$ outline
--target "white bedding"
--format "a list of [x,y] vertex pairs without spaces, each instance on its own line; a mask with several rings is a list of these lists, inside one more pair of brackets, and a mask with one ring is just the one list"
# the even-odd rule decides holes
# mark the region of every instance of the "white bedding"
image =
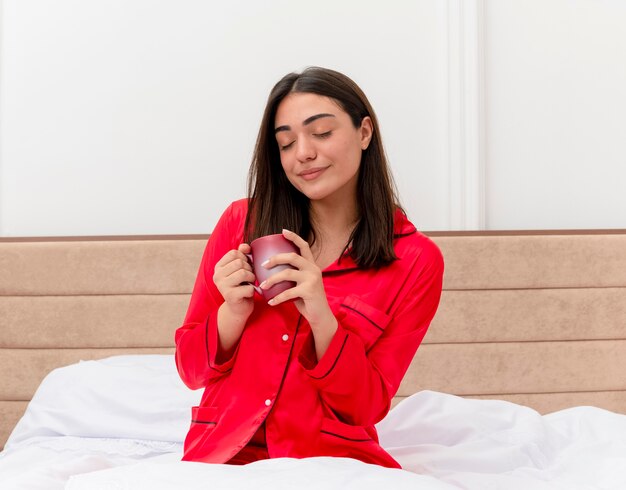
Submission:
[[425,390],[401,402],[378,426],[381,443],[404,467],[405,471],[383,468],[344,458],[276,459],[257,462],[243,467],[181,462],[182,442],[188,426],[190,406],[196,404],[201,393],[188,391],[178,379],[172,356],[120,356],[100,361],[83,362],[53,371],[43,382],[0,456],[0,490],[59,489],[77,490],[122,489],[271,489],[409,489],[603,489],[626,490],[626,416],[591,407],[578,407],[542,416],[526,407],[500,401],[470,400]]

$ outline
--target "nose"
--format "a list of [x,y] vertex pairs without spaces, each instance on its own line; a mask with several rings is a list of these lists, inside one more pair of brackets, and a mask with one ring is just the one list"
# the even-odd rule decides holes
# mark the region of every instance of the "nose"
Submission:
[[304,162],[312,160],[316,157],[316,151],[313,143],[307,138],[301,136],[296,142],[296,156],[299,161]]

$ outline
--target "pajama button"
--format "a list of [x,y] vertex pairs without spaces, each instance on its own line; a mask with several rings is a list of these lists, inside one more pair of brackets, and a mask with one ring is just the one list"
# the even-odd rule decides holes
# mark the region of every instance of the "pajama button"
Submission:
[[271,400],[270,399],[266,399],[265,401],[265,405],[268,406],[272,405],[271,404]]
[[282,340],[286,342],[289,338],[290,337],[286,334],[285,333],[282,337]]

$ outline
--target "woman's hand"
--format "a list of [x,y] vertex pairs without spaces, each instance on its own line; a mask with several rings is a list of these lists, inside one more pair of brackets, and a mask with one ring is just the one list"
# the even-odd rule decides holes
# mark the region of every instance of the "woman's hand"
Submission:
[[300,255],[293,253],[278,254],[270,258],[264,266],[268,269],[280,264],[290,264],[295,269],[287,269],[277,273],[260,285],[262,289],[267,289],[282,281],[293,281],[297,285],[273,297],[268,304],[275,305],[294,299],[296,308],[308,321],[314,334],[318,359],[323,355],[337,328],[337,321],[331,310],[326,296],[322,279],[322,272],[316,264],[308,243],[294,232],[283,230],[283,236],[295,244],[300,249]]

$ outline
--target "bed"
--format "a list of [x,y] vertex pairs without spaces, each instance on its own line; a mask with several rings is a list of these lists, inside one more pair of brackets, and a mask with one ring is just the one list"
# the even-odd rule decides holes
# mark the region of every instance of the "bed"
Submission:
[[378,426],[382,444],[406,470],[381,468],[344,458],[276,459],[241,467],[180,462],[182,440],[188,427],[190,408],[201,394],[186,389],[178,379],[173,362],[173,331],[182,322],[207,236],[0,238],[0,245],[0,400],[0,489],[135,489],[212,488],[381,488],[476,489],[499,488],[625,489],[626,481],[626,230],[428,233],[439,245],[447,261],[441,307],[395,398],[393,410]]

